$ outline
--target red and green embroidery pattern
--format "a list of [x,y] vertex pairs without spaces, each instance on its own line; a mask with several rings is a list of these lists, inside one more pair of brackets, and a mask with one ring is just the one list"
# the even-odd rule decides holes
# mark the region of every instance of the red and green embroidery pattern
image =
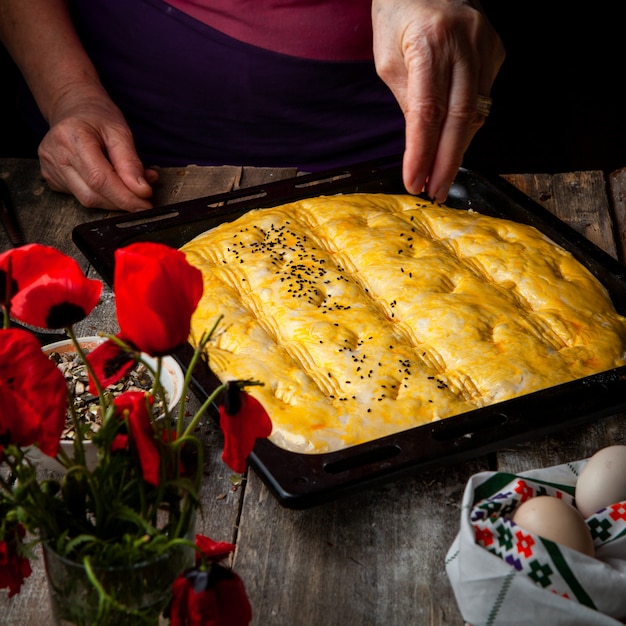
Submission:
[[[591,608],[596,608],[567,563],[566,556],[569,549],[526,531],[511,521],[511,516],[519,504],[532,497],[543,495],[553,496],[574,504],[574,487],[570,485],[559,485],[510,474],[498,473],[477,488],[473,505],[470,512],[470,520],[475,533],[476,543],[505,561],[518,571],[526,574],[540,587],[567,598],[571,598]],[[597,549],[626,535],[626,500],[612,505],[586,519]]]

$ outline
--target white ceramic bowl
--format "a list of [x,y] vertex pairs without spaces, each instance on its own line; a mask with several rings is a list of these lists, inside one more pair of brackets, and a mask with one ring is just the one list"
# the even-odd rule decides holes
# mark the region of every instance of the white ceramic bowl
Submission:
[[[172,356],[167,356],[162,359],[162,367],[160,380],[168,399],[168,410],[171,414],[177,407],[182,398],[184,382],[184,374],[178,362]],[[28,451],[28,457],[40,467],[55,471],[63,470],[62,466],[54,459],[44,454],[34,445]],[[54,352],[73,352],[75,348],[71,340],[67,339],[45,345],[41,349],[47,354]],[[85,441],[86,464],[89,469],[93,469],[97,463],[97,448],[91,441]],[[98,336],[79,337],[80,344],[89,351],[106,341],[106,338]],[[73,456],[73,441],[65,439],[60,442],[62,447],[69,456]],[[156,368],[156,359],[143,353],[143,358],[150,367]]]

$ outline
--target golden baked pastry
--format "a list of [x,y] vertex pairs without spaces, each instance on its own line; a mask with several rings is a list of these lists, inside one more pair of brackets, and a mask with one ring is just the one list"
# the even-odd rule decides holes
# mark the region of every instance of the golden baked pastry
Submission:
[[209,348],[211,368],[220,379],[256,379],[265,385],[248,389],[264,405],[274,423],[271,441],[289,450],[308,453],[332,451],[615,367],[625,362],[626,320],[615,311],[607,291],[575,258],[532,227],[463,210],[447,208],[409,195],[353,194],[306,199],[274,208],[254,210],[195,238],[182,248],[190,263],[202,270],[206,289],[191,325],[197,338],[221,316],[225,316]]

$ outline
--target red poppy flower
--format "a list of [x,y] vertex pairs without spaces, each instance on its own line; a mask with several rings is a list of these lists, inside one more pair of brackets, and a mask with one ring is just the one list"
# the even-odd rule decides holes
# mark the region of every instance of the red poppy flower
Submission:
[[[37,244],[28,244],[23,246],[9,250],[0,254],[0,300],[5,302],[7,298],[11,298],[20,290],[25,288],[31,283],[40,277],[43,271],[55,266],[59,259],[59,252],[55,249]],[[8,274],[11,278],[11,283],[8,289],[8,294],[6,289]]]
[[[87,355],[87,359],[98,381],[103,388],[115,383],[128,373],[136,363],[132,353],[125,350],[111,340],[107,340],[95,348]],[[90,376],[90,391],[93,391],[93,382]]]
[[24,447],[37,443],[44,454],[53,456],[57,454],[64,425],[67,409],[67,389],[64,376],[55,364],[42,352],[40,343],[32,334],[21,329],[0,330],[0,445],[13,444]]
[[246,461],[255,444],[257,438],[266,438],[271,434],[272,424],[270,419],[262,405],[254,398],[241,389],[237,381],[232,381],[227,384],[225,403],[219,407],[220,417],[220,426],[224,435],[224,448],[222,456],[223,461],[236,472],[243,473],[246,468]]
[[200,552],[197,557],[196,561],[197,565],[203,558],[210,561],[216,562],[223,559],[235,550],[235,545],[227,542],[221,542],[215,541],[203,535],[197,534],[195,539],[195,543]]
[[[145,481],[155,486],[160,485],[161,473],[161,458],[159,445],[155,437],[155,432],[151,423],[145,398],[153,399],[140,391],[128,391],[115,398],[114,404],[118,417],[128,419],[130,434],[129,442],[133,441],[139,457]],[[115,441],[114,445],[115,449],[119,449],[121,441]]]
[[31,573],[31,567],[28,559],[20,555],[18,551],[18,547],[25,534],[24,528],[19,523],[12,535],[0,542],[0,589],[8,588],[8,597],[11,597],[19,593],[21,586],[24,581]]
[[161,244],[146,242],[134,244],[116,251],[115,258],[114,286],[118,321],[122,338],[142,351],[154,356],[162,356],[172,352],[187,342],[190,331],[191,317],[202,295],[203,281],[201,272],[189,264],[182,252]]
[[219,565],[213,565],[206,571],[193,568],[175,580],[172,590],[173,596],[170,612],[170,626],[247,626],[252,618],[252,612],[243,583],[237,574],[231,570]]
[[9,288],[11,300],[11,313],[17,319],[25,323],[42,328],[65,328],[71,326],[85,318],[98,303],[102,288],[101,281],[86,278],[83,271],[75,260],[53,248],[37,244],[31,244],[8,251],[0,256],[0,278],[6,285],[6,276],[10,271],[12,282]]

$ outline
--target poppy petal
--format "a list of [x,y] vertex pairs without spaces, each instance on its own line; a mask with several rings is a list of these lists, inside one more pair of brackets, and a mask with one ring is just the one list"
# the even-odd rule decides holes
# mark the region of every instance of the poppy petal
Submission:
[[[115,383],[127,374],[132,369],[136,362],[131,353],[121,347],[112,340],[107,340],[88,353],[87,360],[94,372],[96,379],[103,388]],[[94,387],[93,381],[90,376],[90,392]]]
[[152,398],[141,391],[128,391],[115,398],[114,403],[118,417],[128,419],[130,430],[130,439],[136,448],[141,464],[144,480],[155,486],[160,485],[161,473],[161,456],[146,404],[146,398]]
[[24,447],[37,443],[44,454],[55,456],[58,451],[67,411],[67,388],[65,378],[54,362],[50,361],[42,351],[39,341],[30,333],[21,329],[7,329],[0,331],[0,395],[0,439]]
[[203,535],[197,534],[195,540],[196,545],[199,549],[201,553],[201,556],[210,561],[218,561],[223,559],[235,550],[235,545],[227,542],[221,542],[215,541]]
[[119,434],[118,432],[115,436],[111,444],[111,452],[124,451],[128,449],[128,439],[129,439],[127,434]]
[[[272,424],[270,419],[262,405],[254,398],[241,389],[241,403],[238,411],[232,414],[228,412],[227,407],[223,405],[219,406],[220,420],[220,426],[224,435],[224,448],[222,456],[223,461],[236,472],[243,473],[246,468],[246,461],[255,444],[257,438],[266,438],[271,434]],[[233,386],[238,384],[234,381],[227,386],[227,395],[231,395]]]
[[161,356],[172,352],[187,342],[190,331],[191,317],[200,299],[203,289],[202,273],[196,268],[191,266],[182,252],[164,245],[150,242],[141,242],[116,250],[114,283],[117,315],[122,337],[142,351],[154,356]]
[[73,259],[54,248],[38,244],[29,244],[9,250],[0,254],[0,269],[6,273],[11,272],[12,280],[16,283],[18,291],[25,288],[40,278],[42,274],[62,274],[66,266],[77,264]]
[[207,571],[192,568],[173,582],[173,597],[170,614],[171,626],[247,626],[252,619],[252,610],[242,581],[236,573],[218,565],[214,565]]
[[88,279],[75,260],[53,248],[36,244],[31,244],[8,252],[0,257],[0,268],[10,272],[16,290],[11,301],[11,313],[17,319],[25,323],[42,328],[61,328],[68,327],[85,318],[98,303],[102,289],[102,283],[97,280]]
[[225,570],[231,575],[219,581],[214,589],[217,596],[217,601],[219,612],[219,621],[216,623],[220,626],[247,626],[252,619],[252,610],[242,581],[236,573],[229,570]]
[[18,546],[25,533],[23,526],[18,524],[16,530],[7,534],[8,538],[0,542],[0,589],[8,589],[8,596],[9,598],[19,593],[21,586],[26,578],[31,574],[31,567],[29,561],[18,552]]

